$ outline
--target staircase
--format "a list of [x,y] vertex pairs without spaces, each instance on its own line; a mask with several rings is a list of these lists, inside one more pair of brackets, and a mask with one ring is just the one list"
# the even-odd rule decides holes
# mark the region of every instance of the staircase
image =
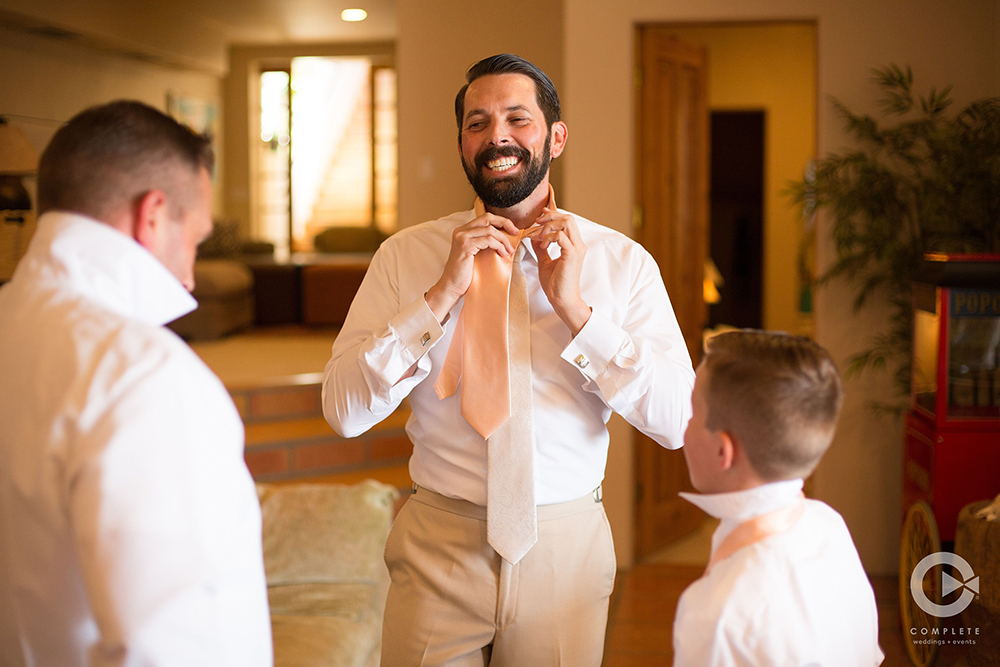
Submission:
[[306,226],[306,235],[310,240],[318,233],[331,226],[369,226],[372,221],[372,147],[370,111],[366,98],[357,104],[337,150],[332,158],[313,208],[312,216]]
[[275,482],[311,479],[349,483],[371,478],[405,489],[411,486],[406,464],[413,448],[403,428],[410,411],[406,402],[385,420],[360,437],[343,439],[333,431],[322,415],[321,400],[322,373],[310,373],[275,379],[258,386],[228,389],[246,427],[245,461],[254,479],[261,482]]

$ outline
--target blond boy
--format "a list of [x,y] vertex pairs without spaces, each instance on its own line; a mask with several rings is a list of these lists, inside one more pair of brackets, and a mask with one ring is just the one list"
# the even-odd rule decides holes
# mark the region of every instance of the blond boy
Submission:
[[686,432],[683,450],[694,487],[701,493],[681,496],[722,521],[712,537],[712,555],[705,575],[682,593],[674,625],[674,667],[788,666],[863,667],[881,664],[883,656],[877,642],[877,612],[873,593],[843,518],[825,503],[803,498],[803,479],[812,472],[832,440],[842,399],[842,385],[835,365],[826,350],[807,339],[753,331],[736,331],[712,337],[697,373],[693,397],[693,415]]

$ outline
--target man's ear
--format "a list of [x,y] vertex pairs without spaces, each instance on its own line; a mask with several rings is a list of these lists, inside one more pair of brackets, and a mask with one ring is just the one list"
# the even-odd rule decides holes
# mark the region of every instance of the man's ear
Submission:
[[568,129],[565,123],[561,121],[557,121],[552,125],[551,132],[552,136],[550,150],[552,158],[558,157],[564,150],[568,136]]
[[167,205],[165,193],[161,190],[152,190],[139,197],[133,206],[133,225],[132,236],[138,243],[155,254],[162,225],[167,222]]
[[727,471],[731,470],[734,463],[739,445],[730,433],[722,430],[719,434],[719,443],[718,462],[721,471]]

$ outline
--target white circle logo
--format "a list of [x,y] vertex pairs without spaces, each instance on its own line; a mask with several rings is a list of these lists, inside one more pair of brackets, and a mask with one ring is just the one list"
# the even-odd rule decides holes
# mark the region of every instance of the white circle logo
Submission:
[[[972,568],[966,560],[956,554],[945,552],[936,552],[925,557],[916,565],[910,579],[910,591],[917,605],[926,613],[939,618],[952,617],[964,611],[971,603],[979,590],[979,577],[975,575]],[[929,570],[938,565],[952,565],[964,581],[959,581],[942,570],[941,575],[941,593],[942,597],[960,588],[964,589],[959,599],[947,605],[940,605],[928,599],[923,588],[923,579]]]

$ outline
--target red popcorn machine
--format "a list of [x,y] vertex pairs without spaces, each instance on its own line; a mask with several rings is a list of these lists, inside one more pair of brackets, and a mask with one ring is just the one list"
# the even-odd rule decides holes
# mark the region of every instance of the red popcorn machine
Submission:
[[[915,600],[910,574],[928,556],[942,551],[941,542],[954,542],[959,512],[968,503],[994,497],[1000,492],[1000,255],[925,255],[921,279],[913,284],[913,332],[911,406],[905,416],[902,499],[904,520],[900,562],[900,604],[910,661],[922,667],[936,661],[938,644],[909,641],[933,636],[941,631],[941,617],[928,613]],[[924,598],[937,602],[955,590],[953,577],[942,575],[939,582],[929,575],[922,582]]]

